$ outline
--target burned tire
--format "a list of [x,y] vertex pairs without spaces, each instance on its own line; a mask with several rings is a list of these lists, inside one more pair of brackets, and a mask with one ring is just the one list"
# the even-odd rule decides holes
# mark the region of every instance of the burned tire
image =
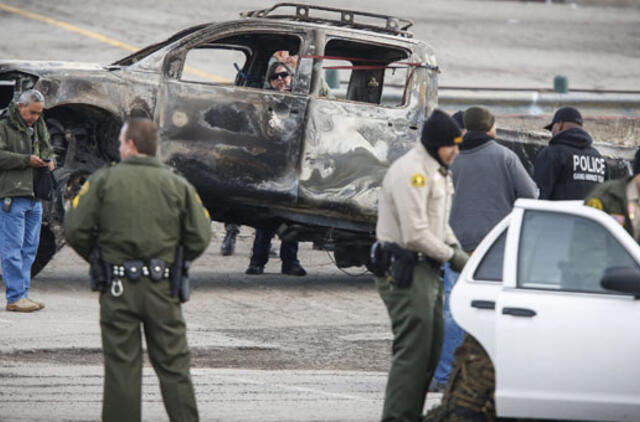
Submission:
[[40,240],[35,260],[31,268],[31,276],[34,277],[46,266],[56,252],[56,244],[55,237],[49,227],[43,225],[41,229]]
[[53,173],[58,184],[57,191],[52,201],[43,202],[43,223],[40,235],[40,241],[36,257],[31,269],[32,277],[39,273],[48,263],[57,251],[63,247],[65,243],[62,226],[64,217],[65,204],[75,195],[88,175],[99,168],[118,160],[118,135],[121,124],[119,120],[104,110],[84,105],[67,105],[46,111],[45,116],[51,138],[51,142],[58,167]]

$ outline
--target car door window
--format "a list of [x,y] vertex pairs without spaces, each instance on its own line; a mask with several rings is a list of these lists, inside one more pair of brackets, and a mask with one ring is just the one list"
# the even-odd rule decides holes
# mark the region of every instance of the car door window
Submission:
[[[303,39],[297,35],[266,32],[248,32],[225,37],[213,36],[197,43],[177,49],[170,54],[167,63],[167,75],[185,82],[194,82],[214,84],[227,84],[262,89],[269,86],[266,79],[267,69],[274,53],[285,50],[290,56],[297,56]],[[293,74],[293,84],[294,92],[297,75]]]
[[194,48],[188,51],[185,61],[184,70],[182,74],[181,80],[189,82],[232,84],[235,81],[238,70],[245,66],[247,55],[245,51],[233,49],[207,47]]
[[362,43],[340,39],[333,39],[328,41],[325,47],[325,56],[323,68],[330,71],[337,71],[336,81],[332,87],[331,96],[337,99],[377,104],[392,107],[403,106],[406,102],[405,85],[411,81],[415,69],[408,64],[409,52],[401,49]]
[[507,230],[506,228],[495,241],[482,259],[473,277],[476,280],[502,282],[503,264]]
[[518,256],[518,287],[527,288],[600,293],[613,293],[600,287],[600,281],[605,270],[610,267],[617,266],[638,268],[637,264],[624,248],[603,226],[592,220],[578,216],[560,213],[536,211],[526,211],[523,219]]

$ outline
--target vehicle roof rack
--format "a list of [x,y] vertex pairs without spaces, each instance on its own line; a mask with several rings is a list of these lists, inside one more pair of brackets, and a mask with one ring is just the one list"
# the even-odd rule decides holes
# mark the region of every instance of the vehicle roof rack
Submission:
[[[410,38],[414,35],[406,30],[413,25],[413,20],[377,14],[342,9],[308,5],[296,3],[277,3],[271,8],[249,11],[240,13],[240,16],[248,18],[263,18],[289,20],[328,24],[336,26],[347,27],[391,34]],[[295,13],[286,13],[285,11],[279,10],[280,14],[274,14],[275,10],[283,8],[295,8]],[[314,16],[309,15],[313,12]]]

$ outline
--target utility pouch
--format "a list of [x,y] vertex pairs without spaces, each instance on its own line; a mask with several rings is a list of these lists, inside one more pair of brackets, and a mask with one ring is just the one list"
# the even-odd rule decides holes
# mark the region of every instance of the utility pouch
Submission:
[[89,270],[90,280],[90,287],[92,291],[108,292],[107,291],[112,279],[111,267],[102,260],[100,248],[95,247],[90,255],[90,266]]
[[380,277],[386,276],[391,264],[391,256],[389,252],[383,248],[380,242],[376,241],[371,247],[370,252],[370,265],[369,269],[375,276]]
[[139,260],[133,260],[131,261],[125,261],[123,264],[124,269],[126,278],[130,281],[137,281],[141,277],[142,273],[142,269],[144,265],[143,261]]
[[391,254],[391,273],[394,286],[401,289],[410,287],[412,283],[414,269],[416,264],[416,253],[409,250],[405,249],[394,243],[385,243],[384,248]]
[[149,262],[149,275],[150,279],[154,282],[158,282],[162,280],[164,276],[165,266],[165,261],[158,259],[151,259]]

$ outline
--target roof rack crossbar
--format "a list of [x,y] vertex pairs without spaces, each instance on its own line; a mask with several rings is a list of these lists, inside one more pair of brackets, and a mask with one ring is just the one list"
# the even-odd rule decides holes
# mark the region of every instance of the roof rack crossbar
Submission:
[[[320,23],[325,23],[342,26],[394,34],[409,38],[414,37],[412,33],[407,31],[413,24],[413,20],[384,15],[343,9],[308,5],[297,3],[278,3],[270,8],[249,11],[240,13],[240,17],[253,18],[286,19]],[[336,12],[336,18],[311,16],[312,11]],[[357,22],[358,17],[363,17],[377,19],[383,21],[380,25],[368,23],[361,23]],[[287,7],[295,8],[295,14],[273,14],[272,12]]]

